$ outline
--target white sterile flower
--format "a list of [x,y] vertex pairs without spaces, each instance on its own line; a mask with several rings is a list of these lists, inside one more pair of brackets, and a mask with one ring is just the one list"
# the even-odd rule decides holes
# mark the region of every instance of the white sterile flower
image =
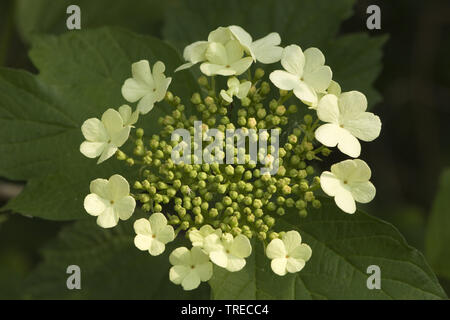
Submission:
[[127,180],[118,174],[115,174],[108,179],[95,179],[90,184],[90,194],[85,197],[84,202],[84,208],[90,215],[97,216],[97,224],[104,228],[110,228],[116,226],[119,220],[126,220],[130,218],[134,211],[136,204],[135,199],[129,195],[130,191],[129,185]]
[[252,248],[249,239],[243,235],[239,235],[234,238],[230,233],[226,233],[221,236],[215,233],[214,233],[207,236],[204,240],[204,250],[209,253],[209,256],[212,262],[221,267],[225,268],[232,273],[240,270],[245,266],[246,262],[245,258],[251,255]]
[[171,82],[172,78],[164,76],[165,66],[161,61],[157,61],[153,66],[153,70],[150,69],[149,61],[145,60],[140,61],[132,64],[132,78],[127,79],[122,86],[122,95],[127,101],[133,103],[139,100],[137,107],[137,109],[140,113],[145,114],[149,112],[154,107],[154,103],[161,101],[164,97]]
[[310,258],[312,254],[312,250],[307,244],[301,243],[301,235],[296,231],[289,231],[280,239],[273,239],[268,245],[266,249],[266,254],[269,259],[271,259],[271,267],[274,273],[281,276],[285,275],[287,272],[292,273],[298,272],[302,270],[306,263]]
[[190,250],[185,247],[181,247],[176,249],[170,254],[169,259],[170,263],[174,266],[169,270],[169,277],[172,282],[176,284],[181,284],[184,290],[192,290],[198,287],[201,282],[205,282],[211,279],[213,272],[213,267],[207,254],[199,247],[194,247]]
[[329,87],[332,77],[332,72],[329,66],[325,66],[325,57],[319,49],[315,48],[310,48],[304,51],[297,45],[291,45],[284,48],[281,59],[281,63],[285,70],[276,70],[269,75],[270,79],[279,89],[286,90],[292,90],[297,97],[304,102],[312,106],[316,106],[318,101],[317,93],[323,93]]
[[258,61],[265,64],[268,64],[276,62],[280,60],[283,52],[283,48],[279,46],[281,42],[281,39],[278,33],[275,32],[271,33],[264,37],[255,41],[253,41],[251,36],[242,28],[238,26],[233,25],[228,27],[233,35],[240,43],[244,48],[245,51],[253,57],[254,61]]
[[333,197],[338,207],[345,212],[351,214],[356,211],[356,206],[355,202],[366,203],[370,202],[375,196],[376,190],[373,184],[369,181],[371,176],[371,171],[368,165],[363,160],[357,159],[352,160],[350,159],[335,164],[331,166],[331,172],[327,171],[322,172],[320,179],[321,187],[326,194]]
[[360,156],[361,146],[358,140],[367,141],[371,141],[375,139],[379,136],[381,129],[381,122],[378,116],[366,111],[367,105],[367,99],[363,94],[357,91],[343,92],[339,97],[332,94],[325,95],[320,101],[317,107],[317,114],[319,119],[327,123],[319,127],[315,132],[316,139],[324,145],[328,147],[332,147],[337,146],[340,151],[352,157]]
[[140,250],[149,252],[153,256],[157,256],[164,252],[165,248],[165,244],[174,240],[175,236],[173,227],[167,224],[167,218],[161,213],[154,213],[148,219],[142,218],[134,222],[134,229],[137,235],[134,240],[135,246]]
[[189,232],[189,238],[192,243],[193,246],[198,246],[203,247],[204,245],[204,239],[209,235],[215,233],[219,236],[223,235],[221,229],[214,229],[212,226],[208,225],[204,225],[198,230],[199,229],[194,229],[190,231]]
[[139,111],[137,110],[133,112],[131,107],[127,105],[122,105],[118,110],[122,118],[125,127],[126,126],[132,126],[138,121],[139,115]]
[[198,41],[189,45],[184,49],[183,56],[187,63],[184,64],[175,69],[175,72],[183,70],[189,68],[194,65],[200,62],[202,62],[206,60],[205,53],[208,46],[208,41]]
[[251,87],[251,82],[249,81],[245,81],[241,83],[236,77],[230,77],[227,82],[228,88],[228,90],[226,91],[222,89],[220,93],[221,97],[226,101],[231,103],[233,100],[233,96],[240,98],[238,99],[242,99],[246,97]]
[[244,51],[238,40],[229,40],[224,44],[217,42],[210,42],[205,53],[206,61],[200,65],[200,69],[206,76],[219,75],[228,76],[241,74],[247,70],[253,62],[252,57],[244,57]]
[[97,163],[100,163],[113,156],[117,149],[125,143],[129,136],[130,130],[130,126],[124,126],[124,122],[120,113],[113,109],[108,109],[103,114],[101,120],[94,118],[90,118],[84,122],[81,128],[83,134],[86,140],[80,146],[80,152],[88,158],[95,158],[100,156]]

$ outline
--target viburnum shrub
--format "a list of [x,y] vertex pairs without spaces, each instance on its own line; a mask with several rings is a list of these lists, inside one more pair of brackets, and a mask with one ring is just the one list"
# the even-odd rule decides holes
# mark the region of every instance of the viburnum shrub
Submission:
[[[136,104],[135,109],[125,104],[117,109],[107,109],[100,118],[87,119],[81,127],[85,140],[80,147],[81,153],[90,158],[98,158],[98,164],[114,156],[125,165],[136,168],[137,180],[129,182],[126,177],[116,174],[107,179],[99,178],[91,182],[90,193],[84,200],[84,208],[90,215],[96,216],[99,227],[110,228],[132,217],[137,204],[149,215],[134,222],[136,248],[154,256],[163,253],[166,245],[178,236],[187,236],[193,246],[176,248],[168,257],[172,266],[169,272],[170,280],[188,290],[196,289],[202,281],[207,281],[213,277],[213,263],[231,272],[241,271],[252,252],[251,238],[264,243],[265,255],[270,259],[273,272],[280,276],[301,271],[307,261],[314,258],[310,247],[302,239],[298,231],[279,229],[276,219],[288,213],[290,208],[296,208],[300,219],[321,206],[317,195],[320,189],[335,200],[336,205],[349,215],[356,211],[356,202],[367,203],[375,197],[375,188],[370,181],[371,171],[367,163],[360,159],[361,145],[359,141],[371,141],[377,138],[381,129],[380,118],[367,111],[367,100],[363,93],[356,91],[342,92],[338,83],[332,80],[332,71],[318,48],[301,49],[298,45],[280,46],[281,38],[276,32],[256,41],[240,26],[218,27],[209,34],[207,41],[199,41],[185,47],[184,54],[185,63],[174,71],[181,72],[198,64],[203,75],[197,79],[202,91],[192,93],[191,101],[182,101],[170,88],[171,78],[166,76],[164,62],[142,60],[131,64],[131,77],[123,80],[122,95],[127,102]],[[315,163],[328,156],[334,147],[351,158],[332,165],[330,171],[318,172]],[[159,133],[147,136],[142,128],[134,128],[138,121],[157,121],[163,128]],[[153,120],[151,110],[164,99],[171,106],[163,117]],[[273,64],[280,62],[281,66],[267,76],[262,68],[249,69],[252,64]],[[135,146],[132,155],[120,149],[127,141]],[[303,109],[311,109],[300,122],[294,115]],[[297,99],[295,104],[285,105],[294,95]]]

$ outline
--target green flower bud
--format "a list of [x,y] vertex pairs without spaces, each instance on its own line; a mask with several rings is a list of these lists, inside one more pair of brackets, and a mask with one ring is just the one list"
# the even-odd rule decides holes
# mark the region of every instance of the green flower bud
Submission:
[[245,98],[241,99],[241,105],[244,107],[248,107],[251,103],[251,99],[247,97],[243,97]]
[[288,108],[288,112],[289,114],[293,114],[298,112],[298,109],[296,105],[290,105]]
[[318,200],[313,200],[312,203],[313,208],[318,209],[321,207],[321,202]]
[[134,189],[138,189],[139,190],[143,189],[143,188],[142,184],[138,181],[135,181],[134,186],[133,184]]
[[299,211],[299,213],[300,217],[305,218],[307,215],[307,210],[305,209],[303,209]]
[[279,207],[276,212],[277,214],[281,216],[285,214],[285,209],[281,207]]
[[204,87],[208,86],[208,79],[203,75],[199,77],[197,81],[199,82],[197,83],[201,86],[205,86]]
[[304,116],[304,123],[307,124],[307,125],[312,123],[313,119],[311,115],[308,114]]
[[191,102],[196,105],[200,104],[202,101],[200,94],[197,92],[193,94],[191,98]]
[[132,166],[134,165],[134,159],[130,158],[127,158],[126,161],[127,165]]
[[155,204],[154,207],[153,206],[155,212],[161,212],[162,210],[162,206],[159,204]]
[[263,69],[261,68],[257,68],[255,71],[254,76],[256,80],[257,78],[257,80],[262,78],[263,77],[265,73]]
[[295,207],[294,206],[295,202],[292,198],[288,198],[287,200],[286,198],[285,205],[289,208]]
[[186,230],[189,229],[189,222],[187,221],[183,221],[180,226],[181,231],[182,230]]
[[307,202],[310,202],[314,200],[314,196],[313,192],[309,191],[307,192],[306,192],[304,197]]

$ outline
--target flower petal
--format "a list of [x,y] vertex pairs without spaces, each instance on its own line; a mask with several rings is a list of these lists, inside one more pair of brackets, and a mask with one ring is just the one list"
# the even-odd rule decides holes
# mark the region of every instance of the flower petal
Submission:
[[121,88],[122,97],[129,102],[133,103],[137,101],[147,94],[149,91],[149,87],[148,87],[132,78],[127,78]]
[[335,196],[335,202],[338,207],[342,210],[347,213],[352,214],[356,211],[356,206],[355,201],[350,191],[343,189]]
[[179,247],[172,252],[169,257],[169,260],[172,265],[185,265],[190,267],[192,263],[191,258],[191,252],[185,247]]
[[287,233],[282,237],[283,244],[284,242],[285,249],[287,253],[288,254],[301,244],[301,240],[302,240],[300,235],[298,231],[292,230],[292,231],[285,232]]
[[131,128],[130,126],[125,126],[127,127],[124,127],[120,130],[116,132],[111,135],[111,144],[112,144],[117,147],[121,147],[127,140],[129,136]]
[[253,62],[252,58],[250,57],[245,57],[241,59],[234,62],[230,65],[230,69],[233,70],[235,75],[240,75],[246,71],[250,66]]
[[303,74],[305,63],[305,57],[300,47],[296,45],[291,45],[284,48],[281,59],[281,63],[285,70],[292,74],[297,76],[301,78]]
[[110,205],[97,217],[97,224],[101,227],[106,228],[110,228],[116,226],[119,220],[119,216],[117,214]]
[[274,63],[275,62],[280,61],[281,57],[283,53],[283,48],[279,47],[280,42],[281,44],[281,39],[278,33],[274,32],[264,37],[253,42],[251,46],[251,50],[255,56],[257,61],[266,64]]
[[153,92],[148,93],[144,96],[142,98],[139,102],[137,106],[137,110],[142,114],[146,114],[153,109],[154,105],[154,104],[156,101],[156,93],[152,91]]
[[137,234],[134,239],[134,243],[137,248],[142,251],[147,251],[150,249],[152,241],[153,241],[152,237],[145,235],[141,234]]
[[175,236],[174,230],[172,226],[167,225],[157,231],[156,236],[157,239],[165,244],[174,240]]
[[135,233],[138,234],[145,235],[151,237],[153,233],[152,232],[150,222],[147,220],[149,219],[141,218],[137,220],[136,220],[133,225]]
[[119,216],[120,220],[126,220],[130,218],[135,210],[136,202],[134,198],[130,196],[126,196],[121,199],[115,202],[113,206]]
[[287,261],[286,266],[286,270],[291,273],[293,273],[301,271],[305,265],[305,261],[301,259],[288,258]]
[[150,68],[149,61],[147,60],[140,60],[140,61],[133,63],[131,67],[132,69],[132,75],[135,80],[139,83],[142,83],[150,87],[153,86],[153,79]]
[[344,130],[337,125],[332,123],[326,123],[317,128],[315,132],[315,137],[319,142],[328,147],[335,147],[338,143],[340,141],[341,131]]
[[200,247],[193,247],[191,250],[191,257],[192,263],[196,265],[200,265],[205,264],[209,262],[209,256],[205,253],[204,249],[203,251]]
[[249,239],[245,236],[241,234],[234,238],[233,242],[230,249],[230,252],[237,257],[244,258],[245,258],[251,255],[252,249]]
[[311,72],[305,72],[303,77],[305,82],[317,92],[325,92],[329,86],[331,82],[332,76],[332,72],[330,67],[326,66],[322,66]]
[[98,195],[102,198],[109,200],[111,200],[111,198],[108,185],[108,180],[99,178],[92,181],[91,180],[90,187],[90,192]]
[[245,49],[249,54],[251,54],[253,59],[255,59],[255,55],[254,57],[252,50],[251,52],[252,39],[251,35],[247,32],[241,27],[239,26],[233,25],[228,27],[231,32],[233,35],[237,40]]
[[106,142],[108,139],[108,135],[106,129],[104,125],[99,119],[95,118],[91,118],[84,121],[84,122],[81,127],[82,132],[85,139],[91,142]]
[[175,284],[181,284],[183,280],[191,271],[192,270],[188,267],[184,265],[176,265],[172,267],[171,266],[169,273],[169,279]]
[[92,215],[93,216],[97,216],[101,214],[106,208],[107,204],[107,200],[104,199],[94,193],[90,193],[92,194],[87,195],[84,200],[84,207],[88,214]]
[[[183,52],[183,56],[185,60],[190,62],[191,64],[192,65],[205,60],[206,59],[205,54],[207,48],[209,43],[206,41],[198,41],[191,44],[186,47],[185,48]],[[181,69],[179,67],[177,70]]]
[[228,257],[226,268],[228,271],[232,272],[236,272],[242,270],[246,264],[246,260],[243,258],[235,256],[236,255],[229,254]]
[[359,157],[361,150],[361,146],[357,138],[353,136],[350,132],[346,130],[342,130],[340,133],[338,145],[337,145],[339,150],[345,154],[346,154],[354,158]]
[[252,84],[251,83],[250,81],[245,81],[239,85],[239,89],[237,94],[235,95],[240,99],[242,99],[247,96]]
[[338,193],[339,193],[342,188],[341,181],[332,173],[328,171],[323,171],[320,177],[320,182],[322,190],[328,195],[332,197],[333,197]]
[[208,61],[214,64],[220,65],[224,65],[228,64],[227,51],[224,45],[220,43],[216,42],[213,42],[209,44],[207,49],[205,53],[205,56]]
[[157,239],[152,239],[151,244],[149,249],[149,253],[153,256],[155,256],[159,255],[163,253],[165,249],[165,244],[160,241]]
[[287,273],[286,272],[287,259],[283,257],[284,258],[277,258],[272,260],[271,263],[271,268],[275,274],[282,276],[283,276]]
[[104,149],[97,162],[97,164],[99,164],[103,162],[113,156],[117,150],[117,147],[111,144],[107,144]]
[[218,28],[210,32],[208,36],[208,42],[214,42],[225,43],[230,40],[231,40],[231,33],[229,29],[230,28],[222,27],[218,27]]
[[323,96],[318,103],[317,108],[317,112],[318,118],[322,121],[331,123],[338,124],[339,122],[340,113],[338,105],[338,98],[334,95],[330,94],[326,94],[328,95]]
[[195,273],[191,270],[184,278],[181,283],[183,289],[187,291],[195,289],[200,285],[200,278],[196,271]]
[[304,71],[310,73],[325,65],[325,57],[321,51],[318,48],[312,47],[310,48],[309,48],[304,51],[305,60],[305,64]]
[[284,90],[292,90],[298,86],[300,82],[300,78],[295,75],[292,74],[282,70],[276,70],[271,73],[269,77],[272,83],[278,88]]
[[164,215],[164,214],[157,212],[159,213],[154,213],[149,217],[149,221],[154,234],[156,234],[166,226],[167,226],[167,219]]
[[221,97],[226,101],[230,103],[233,101],[232,97],[224,90],[222,89],[220,92]]
[[204,282],[210,280],[213,274],[213,267],[212,263],[208,261],[208,262],[202,264],[196,265],[195,269],[200,278],[200,280]]
[[85,156],[89,158],[95,158],[99,156],[105,149],[108,145],[107,143],[103,142],[92,142],[84,141],[80,146],[80,152]]
[[298,246],[289,253],[289,255],[291,258],[300,259],[307,261],[309,260],[312,254],[312,251],[310,247],[306,244],[302,243],[302,244]]
[[286,251],[284,243],[281,239],[273,239],[268,245],[266,249],[266,254],[269,259],[284,258],[286,255]]
[[129,195],[130,191],[130,189],[128,181],[123,177],[121,175],[115,174],[110,177],[108,187],[110,191],[111,199],[117,201],[123,198],[124,197]]
[[108,134],[110,136],[119,131],[123,128],[123,121],[121,116],[119,112],[111,108],[110,108],[104,112],[102,116],[102,122],[105,127],[106,131]]
[[351,134],[363,141],[372,141],[376,139],[379,135],[381,130],[381,123],[380,118],[372,113],[368,112],[363,112],[351,119],[344,119],[344,128],[348,130]]
[[351,190],[352,195],[355,200],[356,201],[362,203],[367,203],[371,201],[372,201],[375,196],[376,192],[376,188],[375,187],[370,181],[365,181],[367,182],[355,182],[350,184]]
[[304,102],[314,107],[316,106],[318,101],[318,97],[316,93],[313,89],[313,88],[308,85],[303,81],[299,81],[296,87],[293,89],[294,91],[295,96]]
[[210,252],[209,256],[212,262],[221,267],[226,268],[227,268],[228,264],[228,257],[224,250],[220,250],[216,251]]
[[356,91],[351,91],[342,93],[339,97],[339,105],[340,111],[344,117],[344,118],[351,117],[355,114],[359,114],[363,112],[367,109],[367,99],[363,93]]

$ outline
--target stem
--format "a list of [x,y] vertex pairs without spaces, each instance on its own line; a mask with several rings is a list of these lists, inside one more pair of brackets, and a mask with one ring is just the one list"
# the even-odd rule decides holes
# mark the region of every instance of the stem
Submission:
[[291,97],[292,97],[293,93],[293,91],[290,92],[284,96],[282,97],[280,97],[279,101],[278,99],[278,104],[280,105],[284,103],[286,101]]

